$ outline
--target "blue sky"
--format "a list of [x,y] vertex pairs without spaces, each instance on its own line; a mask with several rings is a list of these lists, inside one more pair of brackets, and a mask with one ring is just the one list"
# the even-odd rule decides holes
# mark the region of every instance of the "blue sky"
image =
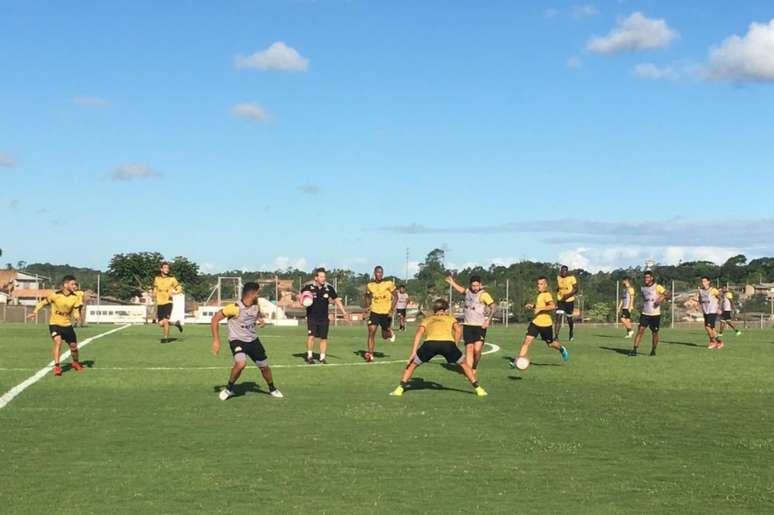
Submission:
[[47,261],[104,268],[113,253],[145,249],[190,257],[209,270],[323,265],[367,270],[377,263],[402,276],[407,247],[414,262],[433,248],[447,246],[449,262],[457,267],[532,258],[597,269],[655,260],[722,259],[741,251],[751,256],[774,254],[774,210],[769,183],[774,163],[770,132],[774,113],[774,5],[767,1],[602,1],[590,2],[285,0],[212,2],[126,2],[7,2],[0,17],[0,169],[5,191],[0,202],[2,262]]

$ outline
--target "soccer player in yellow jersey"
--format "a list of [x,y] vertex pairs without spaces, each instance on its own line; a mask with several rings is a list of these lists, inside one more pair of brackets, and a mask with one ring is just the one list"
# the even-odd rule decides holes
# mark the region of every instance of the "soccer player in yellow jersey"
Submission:
[[75,294],[78,298],[80,305],[78,309],[79,318],[73,320],[73,325],[76,327],[82,327],[85,322],[85,305],[84,298],[85,294],[83,290],[82,291],[78,282],[76,282],[76,287]]
[[69,345],[72,359],[72,369],[79,372],[83,370],[79,360],[77,338],[73,328],[71,318],[79,319],[81,302],[79,297],[75,294],[76,286],[75,277],[68,275],[63,278],[62,288],[50,294],[38,303],[27,319],[35,319],[38,312],[45,306],[50,306],[49,331],[53,344],[54,375],[59,376],[63,375],[60,363],[60,354],[62,340]]
[[[456,319],[448,313],[449,305],[447,299],[437,299],[433,304],[433,315],[424,318],[417,330],[408,363],[398,386],[391,392],[391,396],[402,396],[405,391],[414,372],[420,365],[429,361],[435,356],[440,355],[444,357],[449,364],[456,364],[460,366],[465,376],[471,383],[477,396],[484,396],[488,393],[479,385],[472,369],[465,361],[462,353],[458,347],[458,343],[462,335],[462,329]],[[420,345],[424,337],[424,343]]]
[[723,295],[722,300],[722,308],[719,335],[722,337],[726,324],[735,332],[736,336],[741,336],[742,332],[736,327],[733,321],[733,313],[735,308],[734,297],[733,293],[726,287],[723,287],[722,292]]
[[[160,275],[154,279],[153,287],[155,299],[157,307],[157,319],[159,324],[162,328],[163,336],[160,343],[168,343],[171,341],[169,337],[170,327],[170,318],[172,313],[173,303],[172,296],[183,291],[176,278],[170,275],[170,267],[168,262],[162,262],[160,269]],[[183,329],[179,319],[173,323],[182,333]]]
[[535,303],[526,305],[527,309],[533,312],[533,319],[528,326],[527,333],[523,341],[518,357],[513,360],[510,364],[515,369],[517,358],[527,357],[530,346],[536,337],[540,336],[543,341],[550,347],[560,352],[563,360],[568,362],[569,358],[569,354],[565,347],[560,344],[558,338],[554,338],[552,319],[552,315],[557,306],[550,292],[548,292],[548,279],[544,276],[537,278],[537,286],[538,294]]
[[364,299],[366,308],[371,308],[368,320],[368,328],[367,351],[363,356],[366,362],[372,362],[374,358],[375,344],[375,338],[377,327],[381,328],[382,339],[394,342],[395,336],[391,328],[393,316],[397,302],[398,294],[394,281],[384,279],[384,271],[382,266],[375,266],[374,271],[374,281],[368,283]]
[[631,313],[634,308],[634,304],[636,295],[634,287],[632,285],[632,281],[631,277],[627,276],[623,278],[623,294],[618,306],[620,314],[620,319],[626,330],[626,334],[625,338],[632,338],[633,334],[632,317]]
[[562,324],[562,316],[566,317],[569,331],[569,341],[574,341],[574,317],[573,319],[575,297],[578,292],[578,283],[575,275],[569,275],[568,266],[562,265],[559,274],[557,277],[558,288],[557,297],[557,305],[555,311],[555,333],[558,340]]

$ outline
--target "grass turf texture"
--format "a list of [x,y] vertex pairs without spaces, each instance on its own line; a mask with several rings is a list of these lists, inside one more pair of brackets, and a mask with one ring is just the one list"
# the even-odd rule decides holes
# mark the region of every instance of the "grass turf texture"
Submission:
[[[208,327],[188,325],[182,339],[162,346],[158,326],[132,327],[95,341],[82,350],[82,358],[91,368],[81,374],[66,370],[61,379],[49,374],[0,411],[0,505],[5,513],[384,513],[517,512],[548,513],[758,513],[774,511],[774,373],[774,331],[748,331],[741,337],[727,336],[726,350],[707,351],[701,330],[664,330],[658,357],[625,357],[631,343],[621,338],[623,330],[579,328],[568,365],[538,340],[533,344],[531,367],[525,373],[509,369],[507,362],[525,328],[491,328],[488,340],[503,349],[485,357],[480,367],[480,379],[491,395],[477,399],[463,376],[435,363],[419,367],[416,384],[401,398],[388,397],[403,369],[402,365],[303,366],[305,330],[267,327],[261,334],[275,368],[275,381],[287,398],[271,399],[255,367],[246,368],[237,391],[242,395],[222,403],[215,393],[224,385],[232,359],[226,345],[217,358],[209,354]],[[0,391],[4,393],[50,361],[46,326],[0,325]],[[332,328],[329,364],[362,363],[357,353],[364,348],[365,328]],[[393,344],[380,341],[381,360],[405,360],[410,346],[408,331]],[[111,326],[92,326],[78,331],[80,340],[110,330]],[[155,367],[173,367],[181,370],[150,370]],[[651,348],[647,336],[642,351]]]

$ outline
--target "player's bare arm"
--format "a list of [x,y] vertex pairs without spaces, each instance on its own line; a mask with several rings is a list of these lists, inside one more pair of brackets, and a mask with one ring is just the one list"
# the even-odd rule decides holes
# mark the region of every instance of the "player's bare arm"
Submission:
[[348,317],[349,315],[340,298],[336,298],[334,302],[335,302],[336,306],[341,310],[342,314],[344,317]]
[[493,318],[496,312],[496,303],[493,301],[485,307],[485,316],[486,318],[482,326],[483,329],[487,329],[490,325]]
[[221,346],[219,332],[219,322],[226,318],[222,310],[220,310],[212,317],[210,325],[211,326],[212,342],[211,352],[216,356],[219,352]]
[[466,290],[463,286],[457,283],[452,276],[449,276],[445,278],[445,280],[454,290],[461,294],[464,294]]
[[462,337],[462,328],[460,324],[456,321],[455,321],[453,325],[453,327],[455,338],[455,344],[458,345]]

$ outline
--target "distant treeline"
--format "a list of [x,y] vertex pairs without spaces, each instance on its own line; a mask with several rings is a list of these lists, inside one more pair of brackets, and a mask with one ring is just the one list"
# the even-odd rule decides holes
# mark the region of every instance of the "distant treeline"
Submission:
[[[415,275],[406,282],[409,294],[422,305],[426,305],[429,299],[448,295],[448,286],[443,279],[452,272],[463,285],[473,275],[480,275],[488,291],[498,300],[505,298],[507,281],[514,319],[518,321],[526,320],[528,314],[519,307],[533,301],[535,277],[546,275],[554,287],[559,263],[523,261],[506,266],[497,265],[453,270],[446,269],[443,250],[435,249],[428,254]],[[674,279],[678,292],[696,288],[700,276],[707,275],[719,285],[731,284],[736,285],[774,281],[774,258],[760,258],[748,261],[744,255],[731,258],[721,265],[705,261],[684,262],[678,265],[657,265],[654,270],[659,281],[669,286]],[[150,287],[164,257],[156,252],[116,254],[102,277],[102,294],[126,301]],[[183,257],[169,259],[174,274],[183,284],[188,294],[198,301],[205,300],[220,276],[242,277],[244,281],[258,279],[268,280],[276,277],[294,281],[295,286],[312,278],[311,271],[293,269],[272,271],[251,271],[229,270],[214,274],[201,273],[197,264]],[[629,274],[639,283],[643,270],[642,266],[605,272],[592,273],[581,269],[572,271],[579,280],[584,309],[599,320],[612,320],[615,312],[616,282]],[[76,275],[84,289],[96,289],[98,270],[67,265],[56,265],[48,263],[35,263],[24,266],[24,272],[40,274],[52,278],[55,285],[66,274]],[[360,303],[369,275],[348,270],[331,270],[328,275],[329,282],[337,282],[340,295],[347,298],[350,304]],[[765,299],[753,299],[748,309],[766,310]],[[275,295],[274,288],[265,288],[263,294],[272,300]],[[395,271],[385,270],[388,276]]]

